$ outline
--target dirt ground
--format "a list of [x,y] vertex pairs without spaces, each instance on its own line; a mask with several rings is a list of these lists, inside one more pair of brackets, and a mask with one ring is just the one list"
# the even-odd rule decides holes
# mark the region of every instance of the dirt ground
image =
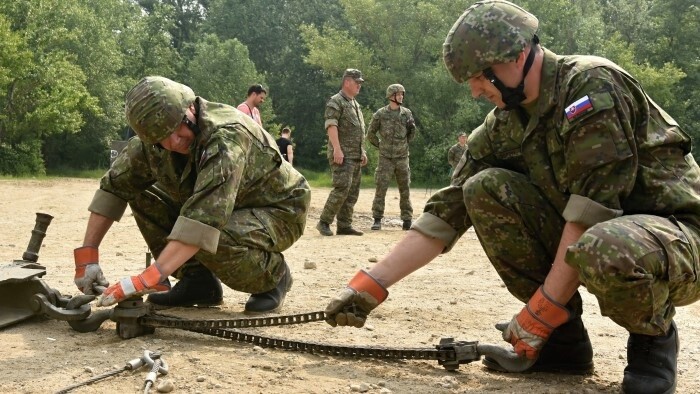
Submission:
[[[433,361],[381,361],[348,359],[269,349],[183,331],[160,328],[153,334],[123,341],[116,334],[114,322],[107,321],[95,332],[80,334],[63,322],[36,317],[0,330],[0,393],[49,393],[120,367],[146,350],[161,351],[171,370],[155,384],[168,379],[179,393],[347,393],[357,391],[373,393],[610,393],[619,392],[625,363],[626,332],[599,313],[596,299],[584,291],[585,309],[584,318],[593,343],[596,372],[593,376],[582,377],[547,374],[506,374],[490,372],[479,362],[462,365],[456,373],[447,371]],[[323,322],[257,329],[257,333],[297,340],[343,345],[378,345],[396,347],[432,347],[443,337],[506,345],[492,325],[518,312],[522,305],[510,296],[488,261],[473,232],[468,232],[453,250],[391,288],[388,300],[370,316],[366,328],[332,328]],[[38,261],[47,267],[46,284],[66,295],[74,295],[72,249],[81,244],[88,213],[86,209],[98,184],[96,180],[67,179],[63,180],[0,180],[0,263],[5,264],[21,258],[26,249],[37,211],[53,215]],[[356,210],[356,225],[367,233],[362,237],[343,236],[321,237],[314,228],[329,189],[314,189],[306,233],[285,255],[292,268],[295,282],[281,313],[288,314],[323,310],[328,302],[359,268],[369,267],[403,236],[398,215],[398,191],[392,188],[387,197],[387,223],[382,231],[370,231],[373,189],[363,189]],[[122,222],[114,225],[100,249],[103,270],[111,282],[139,272],[144,266],[147,249],[128,210]],[[677,393],[700,393],[700,303],[678,309],[677,318],[681,342]],[[172,309],[167,312],[190,318],[212,318],[227,319],[240,317],[248,295],[225,288],[225,305],[204,309]],[[72,391],[78,393],[141,392],[147,370],[122,374]],[[417,217],[429,195],[429,191],[413,189],[412,198]]]

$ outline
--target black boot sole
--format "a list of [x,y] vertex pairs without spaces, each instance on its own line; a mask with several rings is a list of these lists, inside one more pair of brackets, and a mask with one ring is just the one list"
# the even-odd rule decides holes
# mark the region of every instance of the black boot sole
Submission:
[[[592,362],[588,363],[580,364],[559,364],[555,365],[551,364],[540,365],[536,364],[527,370],[518,373],[534,373],[539,372],[560,374],[575,375],[592,375],[594,372],[594,366]],[[482,361],[482,362],[488,369],[505,373],[513,373],[507,370],[495,361],[486,356]]]

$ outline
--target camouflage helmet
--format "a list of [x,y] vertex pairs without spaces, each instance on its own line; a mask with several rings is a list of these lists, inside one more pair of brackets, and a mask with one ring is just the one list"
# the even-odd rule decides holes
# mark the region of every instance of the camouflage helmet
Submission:
[[150,76],[142,79],[127,93],[125,103],[125,111],[128,124],[136,133],[143,142],[149,144],[155,144],[171,135],[178,127],[182,121],[188,108],[195,101],[195,95],[191,88],[166,78],[157,76]]
[[538,19],[523,8],[504,0],[484,0],[471,5],[457,20],[449,32],[443,45],[443,60],[449,72],[457,83],[462,83],[472,76],[486,69],[494,64],[504,63],[515,60],[534,37],[538,28]]
[[389,85],[386,91],[386,98],[390,98],[395,94],[399,93],[400,92],[404,92],[405,94],[405,88],[400,84],[391,84],[393,85]]

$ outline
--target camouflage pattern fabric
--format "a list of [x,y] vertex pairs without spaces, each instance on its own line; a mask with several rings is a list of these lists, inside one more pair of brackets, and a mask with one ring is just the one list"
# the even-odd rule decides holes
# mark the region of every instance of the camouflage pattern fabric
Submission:
[[386,194],[390,181],[395,177],[399,189],[401,216],[401,220],[411,220],[413,216],[413,211],[410,199],[410,189],[409,144],[415,136],[416,130],[415,121],[410,110],[402,106],[393,111],[390,106],[384,106],[374,113],[368,129],[368,139],[370,143],[379,149],[379,158],[375,173],[376,189],[372,207],[373,218],[383,218]]
[[358,199],[361,180],[361,160],[348,160],[347,157],[341,165],[331,163],[333,188],[328,197],[320,217],[320,221],[331,224],[337,216],[337,228],[348,228],[352,227],[354,207]]
[[[336,125],[338,129],[338,137],[341,149],[344,155],[343,165],[336,165],[333,160],[333,145],[328,140],[327,157],[331,168],[333,188],[326,202],[320,218],[323,222],[331,224],[337,216],[337,228],[350,228],[353,220],[354,206],[358,200],[361,177],[361,160],[364,150],[365,127],[363,114],[356,101],[345,96],[342,91],[330,98],[326,105],[324,116],[326,130],[329,125]],[[351,73],[358,70],[348,69]]]
[[391,159],[380,155],[378,159],[378,164],[375,173],[376,190],[372,206],[372,212],[373,218],[383,218],[384,212],[386,195],[391,179],[395,177],[398,186],[400,198],[399,206],[400,208],[400,218],[403,220],[412,220],[413,216],[413,210],[410,198],[410,183],[411,179],[410,174],[409,157]]
[[[463,233],[473,225],[488,255],[512,294],[524,303],[547,275],[565,221],[576,222],[589,228],[568,251],[565,261],[577,270],[583,283],[599,301],[601,312],[632,332],[652,335],[664,333],[674,313],[674,307],[696,301],[700,296],[698,247],[700,242],[700,169],[690,153],[690,138],[669,115],[654,103],[632,77],[609,60],[588,56],[558,56],[544,49],[540,97],[531,110],[529,123],[523,127],[516,112],[494,109],[471,135],[465,158],[457,167],[450,186],[440,190],[427,202],[424,213],[414,225],[414,229],[443,240],[449,250]],[[572,117],[571,105],[586,96],[591,108]],[[576,296],[568,306],[578,308]]]
[[462,82],[495,64],[511,62],[529,45],[537,31],[539,23],[536,17],[517,5],[504,0],[484,0],[474,4],[467,9],[455,23],[449,32],[443,45],[443,59],[448,71],[457,82]]
[[458,164],[461,158],[466,150],[466,146],[467,145],[463,146],[458,143],[451,147],[448,151],[448,162],[451,167],[454,170]]
[[[338,129],[338,135],[340,147],[343,152],[345,159],[359,160],[362,156],[365,136],[365,126],[363,114],[356,100],[346,97],[341,91],[330,98],[326,105],[324,114],[325,124],[324,131],[330,125],[336,125]],[[333,145],[328,140],[327,151],[328,161],[333,162]]]
[[374,113],[369,126],[367,134],[368,141],[373,145],[379,149],[379,155],[390,159],[399,158],[404,158],[409,156],[409,144],[415,136],[416,131],[415,122],[412,113],[409,109],[402,106],[397,110],[393,110],[388,106],[384,106]]
[[310,190],[305,178],[282,158],[272,137],[248,116],[227,105],[209,102],[199,97],[194,101],[198,109],[197,123],[200,130],[187,156],[171,152],[143,142],[137,137],[132,138],[104,177],[89,210],[117,220],[121,215],[115,207],[120,201],[128,202],[146,242],[156,258],[171,239],[195,245],[202,249],[194,256],[232,289],[250,293],[257,293],[269,290],[277,284],[284,271],[281,267],[284,260],[281,252],[287,249],[302,235],[310,202]]

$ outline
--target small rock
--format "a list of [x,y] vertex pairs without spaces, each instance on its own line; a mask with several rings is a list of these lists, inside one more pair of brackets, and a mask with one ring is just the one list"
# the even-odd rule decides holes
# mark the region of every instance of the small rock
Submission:
[[456,305],[458,303],[457,300],[451,300],[449,303],[452,305]]
[[370,325],[365,325],[365,327],[364,328],[369,331],[374,331],[375,327],[374,329],[374,326]]
[[94,368],[87,366],[84,369],[85,372],[92,374],[94,374]]
[[304,264],[304,269],[315,269],[317,268],[317,264],[314,262],[305,261]]
[[386,388],[381,388],[379,392],[381,394],[390,394],[393,392],[390,389]]
[[368,260],[370,262],[375,263],[379,260],[375,257],[370,257]]
[[160,393],[167,393],[172,392],[175,388],[174,384],[169,380],[163,380],[157,385],[156,390]]
[[260,352],[264,350],[262,347],[256,345],[256,346],[253,347],[253,351],[256,352]]
[[204,382],[206,380],[204,376],[198,376],[196,379],[197,382]]

